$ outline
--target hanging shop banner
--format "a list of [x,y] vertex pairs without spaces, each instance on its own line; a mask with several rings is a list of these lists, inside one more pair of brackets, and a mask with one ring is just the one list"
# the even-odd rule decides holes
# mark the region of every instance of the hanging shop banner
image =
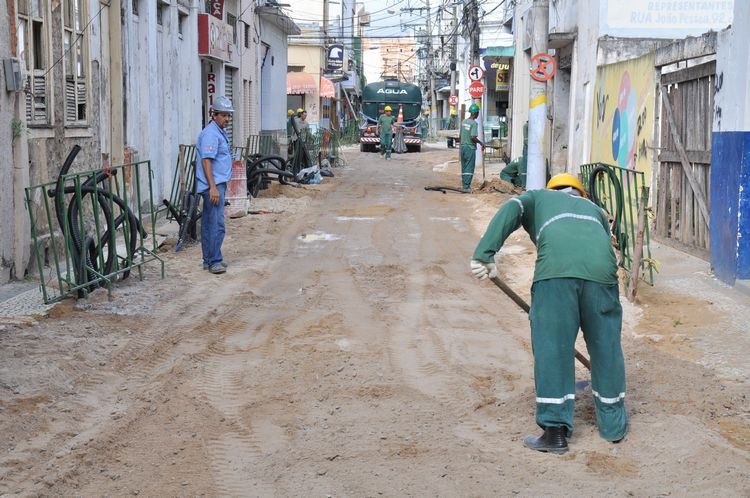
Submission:
[[227,24],[208,14],[198,14],[198,42],[199,56],[214,58],[223,61],[228,61],[230,58],[229,47],[233,39],[233,34],[232,27]]
[[214,17],[218,19],[223,21],[224,5],[224,0],[206,0],[206,12],[210,13]]
[[342,71],[344,66],[344,46],[341,44],[332,44],[327,46],[326,71],[333,72]]

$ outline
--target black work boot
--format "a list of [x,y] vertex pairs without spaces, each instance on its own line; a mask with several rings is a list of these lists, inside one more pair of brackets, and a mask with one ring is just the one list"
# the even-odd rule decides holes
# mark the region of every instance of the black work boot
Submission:
[[542,452],[548,452],[558,454],[562,454],[568,452],[568,446],[565,434],[566,430],[564,426],[554,426],[550,427],[546,427],[542,436],[537,437],[532,435],[525,437],[523,442],[525,447]]

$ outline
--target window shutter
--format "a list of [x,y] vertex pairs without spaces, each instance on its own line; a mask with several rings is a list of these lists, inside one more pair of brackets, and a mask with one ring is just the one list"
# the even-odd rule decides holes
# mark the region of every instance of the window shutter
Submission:
[[41,123],[47,123],[47,115],[46,76],[42,73],[38,74],[33,74],[29,75],[28,84],[29,90],[26,94],[26,118],[28,123],[36,124]]
[[76,94],[75,81],[71,76],[67,76],[65,82],[65,118],[67,122],[73,122],[77,120]]
[[77,82],[77,110],[76,114],[77,120],[86,120],[86,105],[87,101],[86,96],[86,82],[85,78],[80,78]]

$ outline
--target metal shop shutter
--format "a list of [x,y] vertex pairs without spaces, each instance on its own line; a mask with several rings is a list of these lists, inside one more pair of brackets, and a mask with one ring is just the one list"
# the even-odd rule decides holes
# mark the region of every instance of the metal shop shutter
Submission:
[[[238,107],[236,102],[234,100],[233,90],[234,86],[234,70],[226,67],[225,78],[225,96],[229,98],[232,102],[235,110],[236,111]],[[233,146],[233,122],[231,119],[229,124],[225,130],[227,134],[230,146]]]

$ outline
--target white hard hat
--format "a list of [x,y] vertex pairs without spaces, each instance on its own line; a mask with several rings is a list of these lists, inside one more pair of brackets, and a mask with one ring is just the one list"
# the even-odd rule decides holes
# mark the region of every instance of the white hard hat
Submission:
[[233,105],[231,100],[225,96],[219,96],[216,100],[214,104],[213,109],[215,113],[221,112],[226,113],[234,113]]

